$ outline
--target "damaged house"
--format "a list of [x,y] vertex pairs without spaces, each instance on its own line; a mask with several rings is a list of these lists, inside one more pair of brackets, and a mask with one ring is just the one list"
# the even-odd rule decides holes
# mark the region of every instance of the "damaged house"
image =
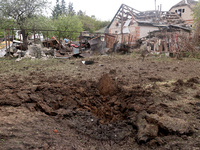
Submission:
[[175,5],[171,7],[172,8],[168,11],[172,12],[176,12],[186,23],[187,24],[191,26],[191,28],[194,22],[192,14],[192,8],[199,2],[192,0],[183,0],[181,1]]
[[[186,25],[184,20],[174,11],[175,12],[169,11],[154,11],[156,10],[150,11],[146,11],[142,12],[128,6],[124,4],[122,4],[114,17],[111,22],[108,26],[106,32],[107,33],[105,38],[107,42],[107,44],[109,48],[113,48],[113,44],[117,42],[118,43],[129,44],[127,45],[133,46],[137,45],[137,41],[143,38],[148,36],[150,32],[156,31],[160,31],[165,28],[172,27],[179,28],[186,28]],[[187,31],[188,33],[187,29],[182,31]]]

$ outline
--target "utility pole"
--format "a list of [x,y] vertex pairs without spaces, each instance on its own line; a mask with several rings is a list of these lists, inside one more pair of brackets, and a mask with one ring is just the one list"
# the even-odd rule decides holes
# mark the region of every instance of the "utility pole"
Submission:
[[121,24],[121,48],[122,46],[123,41],[124,43],[123,39],[124,37],[123,33],[124,19],[124,5],[122,3],[122,11]]
[[156,14],[155,12],[156,18],[156,22],[157,20],[157,9],[156,0],[155,1],[155,10]]

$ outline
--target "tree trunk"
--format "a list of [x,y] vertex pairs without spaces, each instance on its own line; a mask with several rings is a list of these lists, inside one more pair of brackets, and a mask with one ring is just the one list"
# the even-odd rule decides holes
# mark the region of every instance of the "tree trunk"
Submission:
[[28,48],[28,41],[27,40],[28,34],[26,34],[25,28],[24,30],[22,27],[21,32],[23,39],[22,50],[27,50]]

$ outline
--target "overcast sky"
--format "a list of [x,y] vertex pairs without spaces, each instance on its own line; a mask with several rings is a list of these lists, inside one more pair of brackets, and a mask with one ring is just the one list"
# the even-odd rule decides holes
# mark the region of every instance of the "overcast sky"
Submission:
[[[81,11],[86,12],[87,15],[92,16],[90,15],[95,15],[96,18],[101,20],[104,21],[108,21],[112,20],[112,19],[122,3],[127,5],[131,7],[140,11],[153,10],[155,10],[155,0],[66,0],[66,3],[72,2],[75,10],[76,12],[80,10],[83,10]],[[174,5],[181,1],[182,0],[156,0],[157,6],[161,4],[162,4],[162,9],[163,11],[167,11]],[[56,2],[56,0],[48,0],[51,1],[51,7],[55,6]]]

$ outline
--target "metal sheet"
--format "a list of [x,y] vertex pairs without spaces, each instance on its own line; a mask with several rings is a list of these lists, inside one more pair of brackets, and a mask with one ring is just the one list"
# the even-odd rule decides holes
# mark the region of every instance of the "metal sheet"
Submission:
[[79,48],[77,48],[73,47],[73,54],[79,54]]

